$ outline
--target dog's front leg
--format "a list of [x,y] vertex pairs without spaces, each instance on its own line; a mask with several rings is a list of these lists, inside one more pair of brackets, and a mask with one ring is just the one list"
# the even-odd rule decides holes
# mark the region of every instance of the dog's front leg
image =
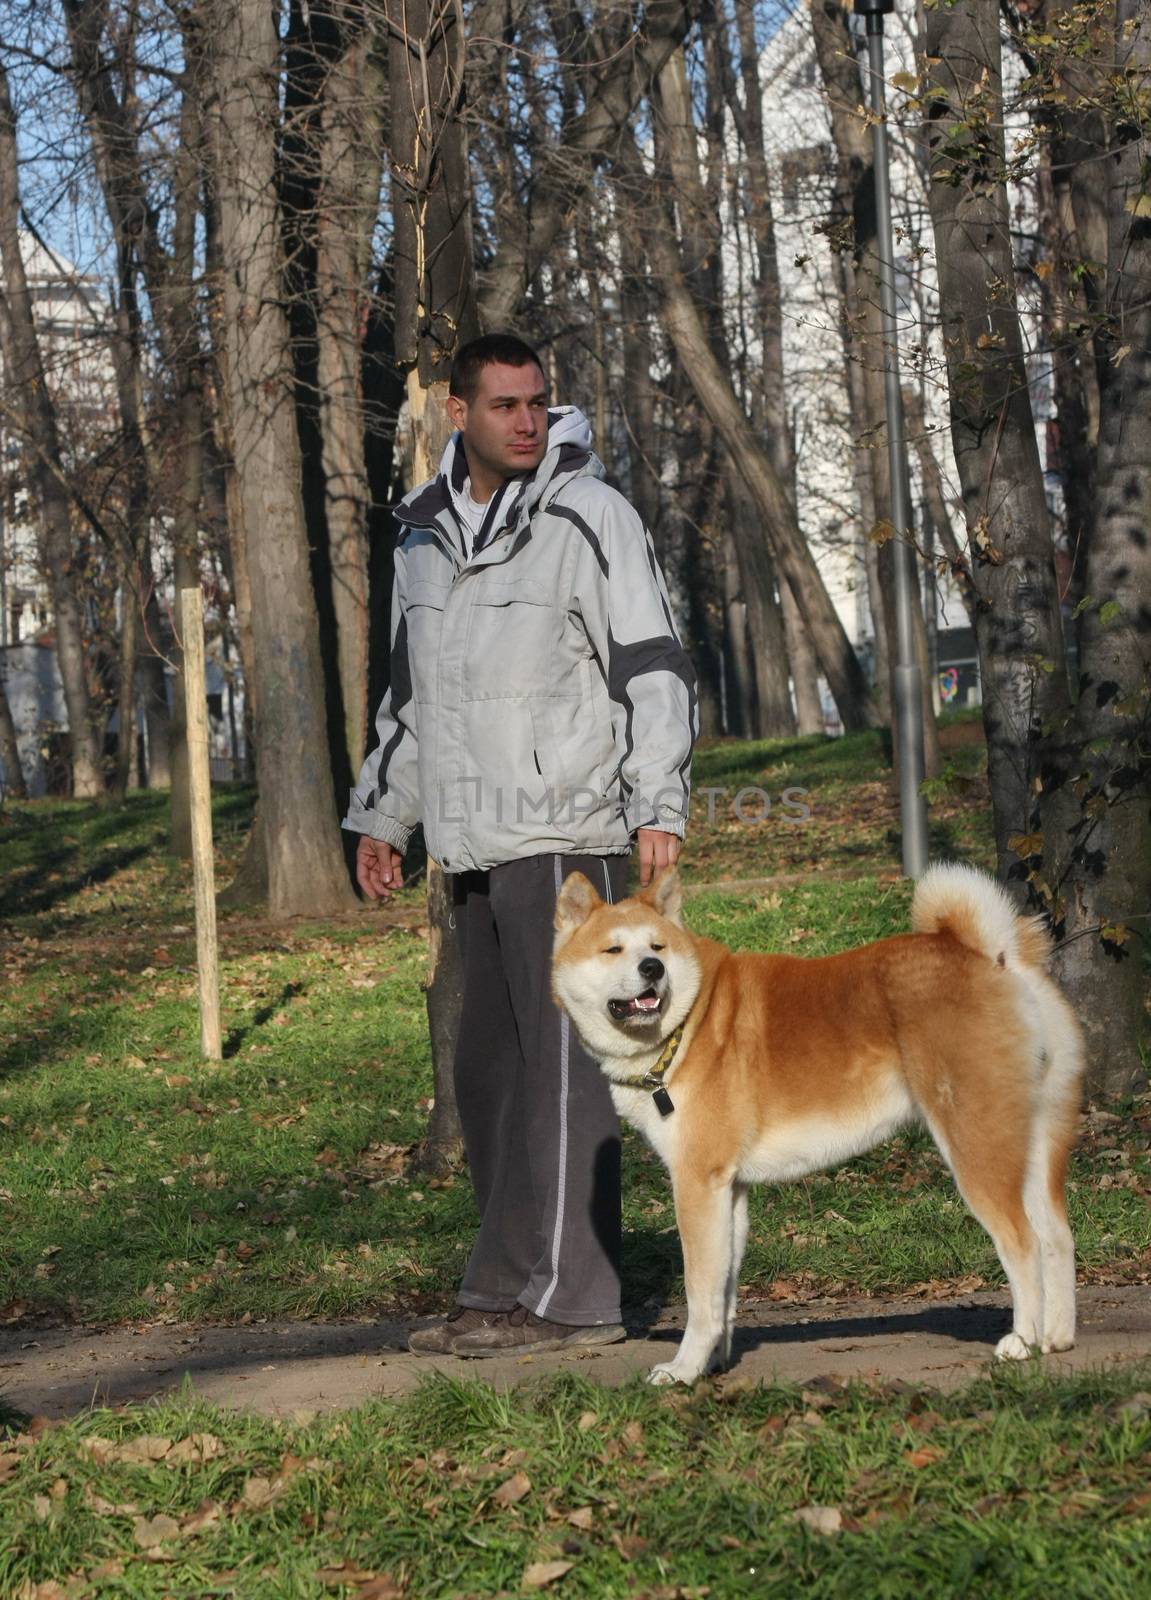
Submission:
[[674,1184],[676,1216],[683,1252],[688,1317],[684,1336],[673,1360],[653,1367],[648,1377],[652,1384],[690,1383],[724,1361],[728,1282],[732,1264],[733,1218],[732,1178],[681,1177]]

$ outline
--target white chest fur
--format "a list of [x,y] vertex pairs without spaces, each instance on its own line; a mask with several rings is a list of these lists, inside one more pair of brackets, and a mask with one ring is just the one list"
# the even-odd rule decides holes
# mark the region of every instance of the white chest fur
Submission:
[[649,1090],[624,1086],[613,1082],[611,1086],[612,1098],[619,1116],[640,1132],[664,1162],[668,1165],[678,1131],[677,1118],[680,1114],[674,1093],[671,1098],[678,1108],[665,1117],[661,1115]]

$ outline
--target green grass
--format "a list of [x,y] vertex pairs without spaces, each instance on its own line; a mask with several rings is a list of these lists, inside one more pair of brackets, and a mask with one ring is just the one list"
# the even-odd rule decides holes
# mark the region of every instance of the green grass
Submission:
[[[700,747],[693,764],[693,797],[684,875],[688,883],[812,872],[896,872],[900,860],[898,796],[880,732],[866,732],[835,739],[813,736],[789,740],[711,741]],[[944,750],[944,777],[936,782],[929,812],[929,846],[933,856],[992,864],[994,857],[984,746],[974,741]],[[943,734],[945,741],[968,738],[975,732],[970,717],[953,720]],[[771,801],[769,808],[759,794],[747,793],[739,804],[745,821],[733,809],[742,789],[763,791]],[[721,791],[709,799],[706,789]]]
[[[120,814],[72,805],[21,807],[6,857],[34,888],[61,845],[74,851],[57,900],[15,923],[5,951],[7,982],[0,1008],[0,1315],[7,1320],[233,1319],[435,1309],[450,1299],[475,1218],[466,1176],[428,1182],[408,1162],[425,1124],[431,1077],[422,989],[426,942],[419,929],[388,928],[369,912],[329,925],[224,922],[223,998],[227,1059],[215,1066],[199,1062],[186,870],[166,860],[156,842],[164,818],[155,797],[139,796]],[[902,1292],[1002,1280],[989,1239],[967,1213],[926,1139],[915,1132],[836,1172],[754,1193],[744,1289],[784,1301],[863,1291]],[[738,946],[821,955],[905,928],[908,886],[869,878],[837,883],[815,876],[803,885],[758,895],[697,894],[688,905],[693,927]],[[1082,1267],[1088,1276],[1138,1282],[1151,1274],[1151,1103],[1093,1129],[1076,1156],[1071,1201]],[[678,1242],[664,1169],[636,1139],[627,1138],[625,1177],[625,1281],[627,1302],[636,1314],[682,1293]],[[243,795],[219,796],[224,865],[242,845]],[[142,854],[104,874],[83,867],[143,846]],[[861,772],[859,749],[845,739],[836,747],[850,772]]]
[[[569,1597],[742,1597],[749,1594],[824,1600],[927,1595],[933,1600],[1136,1600],[1147,1593],[1151,1558],[1151,1367],[1057,1379],[1029,1370],[1001,1369],[956,1395],[816,1383],[810,1390],[703,1383],[691,1392],[656,1391],[636,1383],[611,1391],[569,1374],[509,1394],[437,1377],[406,1399],[292,1425],[214,1410],[185,1398],[123,1412],[98,1412],[0,1444],[0,1594],[40,1600],[67,1595],[311,1597],[329,1593],[423,1597],[520,1595],[533,1564],[565,1563],[550,1592]],[[815,1532],[805,1517],[839,1526],[836,1533]]]

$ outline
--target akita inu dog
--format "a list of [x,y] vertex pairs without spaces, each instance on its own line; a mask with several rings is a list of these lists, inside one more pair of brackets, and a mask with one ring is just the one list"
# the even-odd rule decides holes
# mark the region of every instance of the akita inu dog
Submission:
[[948,865],[931,867],[915,889],[909,933],[823,959],[735,952],[683,929],[678,874],[670,868],[639,896],[606,905],[582,873],[569,875],[557,900],[553,993],[608,1076],[618,1112],[642,1131],[669,1169],[683,1251],[688,1314],[686,1331],[674,1359],[651,1370],[652,1383],[689,1382],[729,1361],[751,1182],[793,1179],[861,1154],[917,1117],[926,1122],[970,1209],[992,1237],[1011,1289],[1014,1327],[995,1347],[1000,1359],[1071,1348],[1075,1332],[1075,1263],[1064,1192],[1079,1103],[1084,1048],[1077,1019],[1043,969],[1051,945],[1039,922],[1019,916],[999,884],[973,868]]

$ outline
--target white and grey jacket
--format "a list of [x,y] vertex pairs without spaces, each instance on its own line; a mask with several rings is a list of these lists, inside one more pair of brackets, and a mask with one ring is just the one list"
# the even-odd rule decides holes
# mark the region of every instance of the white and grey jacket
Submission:
[[364,764],[343,826],[404,849],[421,820],[429,852],[448,872],[486,867],[540,853],[625,854],[636,827],[653,827],[682,836],[688,811],[690,760],[698,722],[694,671],[675,630],[650,534],[625,498],[603,482],[586,418],[570,407],[550,411],[548,452],[533,475],[511,480],[494,499],[468,561],[452,499],[462,491],[468,466],[457,434],[447,446],[438,476],[410,494],[399,507],[392,618],[391,681],[376,718],[378,744]]

